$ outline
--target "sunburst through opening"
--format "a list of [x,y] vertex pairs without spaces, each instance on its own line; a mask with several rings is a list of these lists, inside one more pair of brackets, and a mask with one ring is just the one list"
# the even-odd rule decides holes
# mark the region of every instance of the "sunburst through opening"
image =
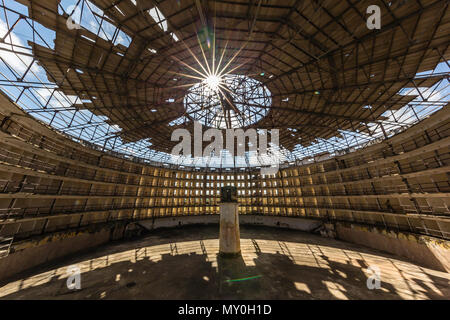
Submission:
[[184,100],[187,115],[193,119],[200,122],[205,126],[222,129],[233,128],[243,128],[258,122],[268,114],[272,102],[271,93],[267,87],[259,81],[244,75],[228,74],[222,76],[212,75],[208,76],[205,80],[196,84],[189,88]]
[[220,77],[216,75],[210,75],[205,79],[205,83],[212,93],[220,91],[219,90],[219,86],[221,83],[221,77]]

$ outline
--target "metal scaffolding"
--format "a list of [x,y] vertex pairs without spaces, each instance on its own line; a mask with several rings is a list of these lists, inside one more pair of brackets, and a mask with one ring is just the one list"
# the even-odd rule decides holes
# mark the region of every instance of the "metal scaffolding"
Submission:
[[[234,3],[223,1],[182,1],[173,6],[173,1],[117,1],[113,4],[98,0],[8,1],[2,0],[0,7],[0,88],[17,104],[29,114],[75,140],[98,149],[141,162],[198,167],[256,167],[282,161],[285,165],[340,155],[386,139],[417,123],[449,103],[449,40],[442,25],[449,15],[448,1],[421,1],[407,6],[383,4],[382,28],[376,31],[365,28],[365,9],[370,1],[342,1],[337,6],[315,8],[310,1],[288,5],[285,1]],[[266,129],[280,129],[280,148],[268,159],[247,152],[243,159],[233,158],[225,152],[216,158],[173,158],[169,152],[176,143],[169,139],[174,128],[185,128],[192,131],[192,120],[200,120],[206,125],[223,129],[230,127]],[[232,100],[229,109],[208,103],[198,91],[196,71],[221,64],[234,78],[228,83],[226,100]],[[233,109],[234,116],[228,116],[229,127],[225,115]]]

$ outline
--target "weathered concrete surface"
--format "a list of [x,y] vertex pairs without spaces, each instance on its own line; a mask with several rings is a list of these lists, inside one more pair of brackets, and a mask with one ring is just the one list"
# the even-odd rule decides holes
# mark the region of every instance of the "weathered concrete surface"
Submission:
[[[222,259],[218,256],[219,246],[217,226],[190,226],[184,228],[155,230],[147,236],[135,241],[111,243],[94,249],[88,253],[79,254],[53,265],[33,270],[16,277],[0,287],[0,299],[296,299],[450,299],[449,274],[421,267],[388,254],[349,243],[292,230],[261,227],[241,226],[241,256],[235,259]],[[66,286],[68,266],[77,265],[81,271],[81,290],[71,291]],[[372,274],[367,271],[368,266],[377,266],[381,273],[381,288],[370,291],[367,287],[367,280]]]
[[[322,223],[321,221],[297,217],[270,216],[252,215],[239,215],[239,221],[240,225],[256,225],[291,229],[309,232],[319,227]],[[165,228],[190,225],[198,225],[219,224],[220,216],[216,214],[211,215],[188,216],[172,217],[166,217],[149,220],[140,221],[139,224],[149,230],[152,230],[160,228]]]
[[140,225],[144,227],[148,230],[152,230],[162,228],[168,228],[180,226],[194,225],[198,225],[219,224],[220,216],[216,214],[210,215],[188,216],[184,216],[176,217],[178,216],[170,217],[165,217],[157,218],[153,220],[144,220],[139,222]]
[[220,222],[219,245],[219,250],[220,254],[227,255],[236,255],[240,253],[240,235],[239,222],[238,203],[233,203],[230,202],[226,203],[220,203]]
[[[93,232],[81,231],[83,232],[67,232],[57,233],[34,240],[27,241],[14,245],[14,252],[7,257],[0,259],[0,281],[15,274],[41,264],[50,262],[54,260],[79,251],[94,247],[112,240],[121,239],[124,235],[124,225],[118,223],[112,230],[108,228],[104,230]],[[271,226],[276,226],[282,228],[290,228],[305,231],[310,231],[319,225],[320,222],[313,220],[298,218],[281,217],[271,216],[255,216],[249,215],[240,217],[241,224],[251,224]],[[219,224],[219,215],[203,215],[201,216],[169,217],[143,221],[138,224],[149,230],[166,227],[183,226],[193,224]]]
[[337,223],[336,227],[337,235],[339,239],[362,245],[394,254],[398,256],[407,258],[416,263],[434,269],[450,273],[450,242],[434,238],[409,234],[398,232],[388,232],[374,228],[363,227],[359,226],[345,226]]
[[241,225],[247,224],[250,225],[261,225],[265,226],[290,229],[303,231],[310,232],[318,228],[322,223],[320,220],[316,220],[299,217],[268,216],[254,215],[240,215],[239,219]]
[[16,252],[10,254],[6,257],[0,259],[0,281],[1,281],[15,274],[28,269],[51,261],[85,249],[95,247],[110,241],[110,229],[103,229],[96,232],[71,232],[51,235],[34,241],[28,241],[15,247]]

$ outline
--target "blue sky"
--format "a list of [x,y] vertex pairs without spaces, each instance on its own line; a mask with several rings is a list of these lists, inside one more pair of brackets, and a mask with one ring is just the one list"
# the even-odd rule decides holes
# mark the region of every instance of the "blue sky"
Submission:
[[[99,141],[99,145],[103,146],[102,138],[118,132],[120,128],[106,123],[107,117],[97,116],[87,110],[75,111],[70,109],[73,104],[81,104],[80,97],[68,96],[55,89],[56,85],[50,82],[44,71],[33,59],[29,42],[33,42],[53,50],[55,36],[55,32],[29,19],[21,19],[16,25],[0,47],[0,88],[24,109],[30,111],[33,116],[69,134],[75,138],[90,141]],[[74,9],[79,0],[62,0],[59,9],[59,13],[73,11],[73,20],[84,28],[104,39],[125,47],[129,46],[132,40],[127,34],[103,18],[103,11],[86,0],[79,10]],[[363,143],[382,136],[382,130],[374,123],[370,127],[375,137],[370,137],[363,133],[341,131],[341,137],[324,140],[319,139],[308,147],[302,146],[300,140],[294,151],[298,159],[312,156],[326,151],[333,155],[336,150],[359,146]],[[105,146],[132,156],[142,156],[148,160],[178,162],[188,165],[202,166],[209,162],[209,166],[234,166],[233,161],[225,152],[220,159],[172,159],[169,155],[148,150],[152,143],[147,140],[125,145],[118,139],[113,147],[112,139]],[[419,88],[420,92],[433,103],[421,103],[421,96],[415,97],[415,113],[421,118],[440,109],[443,104],[437,101],[448,101],[450,92],[448,80],[445,80],[431,88]],[[7,2],[8,9],[0,8],[0,36],[4,37],[9,27],[15,24],[21,14],[28,17],[28,8],[12,0]],[[391,121],[396,120],[407,125],[418,121],[413,111],[405,107],[393,112],[387,110],[384,115]],[[432,73],[450,73],[447,63],[442,62],[434,69],[416,75],[426,76]],[[295,158],[284,149],[276,151],[275,158],[290,161]],[[418,95],[416,88],[404,88],[398,92],[403,95]],[[250,156],[251,165],[270,163],[270,159],[260,159]],[[385,129],[390,132],[401,127],[395,124],[386,124]],[[245,164],[247,159],[235,159],[237,165]],[[12,86],[10,81],[22,83],[19,87]],[[96,130],[89,123],[100,123]],[[161,29],[167,29],[166,25],[161,21]],[[7,52],[13,48],[17,53]],[[59,109],[55,116],[54,109]],[[37,32],[33,32],[33,25]],[[68,128],[71,123],[73,128]]]

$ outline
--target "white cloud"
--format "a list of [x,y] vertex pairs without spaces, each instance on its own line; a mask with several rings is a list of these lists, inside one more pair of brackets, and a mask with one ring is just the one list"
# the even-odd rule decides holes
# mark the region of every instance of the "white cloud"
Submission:
[[[1,49],[4,48],[10,50],[14,49],[17,52],[27,52],[26,49],[17,46],[21,46],[25,47],[25,45],[19,37],[12,32],[10,32],[3,43],[0,43],[0,57],[14,70],[22,76],[29,66],[33,61],[32,57],[22,54],[9,52]],[[8,30],[7,24],[0,18],[0,37],[4,38],[3,37],[7,34]],[[35,72],[35,73],[39,72],[39,67],[34,63],[30,71]]]

